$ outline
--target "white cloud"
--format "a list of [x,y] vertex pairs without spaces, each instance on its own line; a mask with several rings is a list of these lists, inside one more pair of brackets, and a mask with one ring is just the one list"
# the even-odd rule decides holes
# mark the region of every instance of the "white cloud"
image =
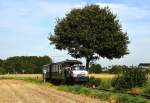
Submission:
[[125,20],[130,20],[141,19],[148,18],[150,16],[150,12],[147,10],[137,7],[129,6],[125,4],[121,4],[107,3],[96,3],[96,4],[101,6],[104,7],[108,6],[109,7],[113,10],[112,11],[118,15],[119,15],[120,19]]

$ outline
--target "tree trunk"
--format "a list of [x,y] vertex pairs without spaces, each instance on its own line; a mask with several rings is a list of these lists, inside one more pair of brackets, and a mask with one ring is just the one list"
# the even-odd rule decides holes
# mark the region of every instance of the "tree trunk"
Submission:
[[86,59],[86,70],[89,70],[89,65],[90,61],[87,57]]

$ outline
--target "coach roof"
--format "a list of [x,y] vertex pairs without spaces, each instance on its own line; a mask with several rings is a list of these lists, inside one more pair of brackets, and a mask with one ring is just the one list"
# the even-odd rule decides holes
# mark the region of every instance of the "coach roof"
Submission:
[[46,66],[56,64],[82,64],[82,62],[77,60],[68,60],[67,58],[67,60],[59,62],[47,64],[48,65],[43,65]]

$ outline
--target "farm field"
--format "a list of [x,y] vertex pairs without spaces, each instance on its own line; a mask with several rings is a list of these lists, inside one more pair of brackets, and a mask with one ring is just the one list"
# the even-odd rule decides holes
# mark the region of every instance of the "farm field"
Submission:
[[106,78],[110,79],[114,77],[116,75],[112,74],[89,74],[90,78],[92,76],[96,78],[105,78],[108,79]]
[[0,103],[63,103],[61,102],[68,103],[85,103],[86,100],[86,103],[105,103],[107,102],[103,102],[98,99],[93,99],[89,97],[86,97],[82,95],[77,95],[70,93],[63,92],[52,88],[47,88],[46,86],[42,86],[40,85],[27,82],[20,80],[13,80],[7,79],[9,80],[0,80],[0,89],[1,93],[0,98]]
[[15,79],[22,79],[20,78],[25,79],[29,79],[27,78],[36,79],[42,79],[42,75],[40,74],[7,74],[3,75],[0,75],[0,79],[4,79],[2,78],[7,79],[12,79],[10,78]]
[[[18,79],[24,78],[22,79],[27,78],[38,79],[42,79],[42,75],[40,74],[7,74],[5,75],[0,75],[0,78],[9,78],[7,79],[11,78],[15,78],[13,79],[20,78]],[[99,78],[103,78],[110,79],[114,77],[116,75],[112,74],[89,74],[89,77],[94,76],[92,77]]]

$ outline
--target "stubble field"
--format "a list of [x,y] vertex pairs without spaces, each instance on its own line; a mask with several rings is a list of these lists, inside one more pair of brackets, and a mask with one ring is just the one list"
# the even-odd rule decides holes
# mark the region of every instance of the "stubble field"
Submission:
[[[66,92],[60,91],[52,87],[47,87],[44,85],[37,84],[21,80],[10,79],[10,78],[4,79],[4,78],[0,80],[0,103],[63,103],[61,102],[66,103],[107,103],[103,101],[100,101],[100,99],[96,99],[89,97],[84,96],[82,95],[78,95]],[[30,75],[30,78],[38,78],[36,77],[40,75],[34,75],[34,76]],[[24,77],[29,78],[29,75],[21,75],[22,79]],[[15,77],[19,77],[18,78],[21,76],[16,75]],[[11,75],[11,78],[13,77],[14,78],[14,75]]]

